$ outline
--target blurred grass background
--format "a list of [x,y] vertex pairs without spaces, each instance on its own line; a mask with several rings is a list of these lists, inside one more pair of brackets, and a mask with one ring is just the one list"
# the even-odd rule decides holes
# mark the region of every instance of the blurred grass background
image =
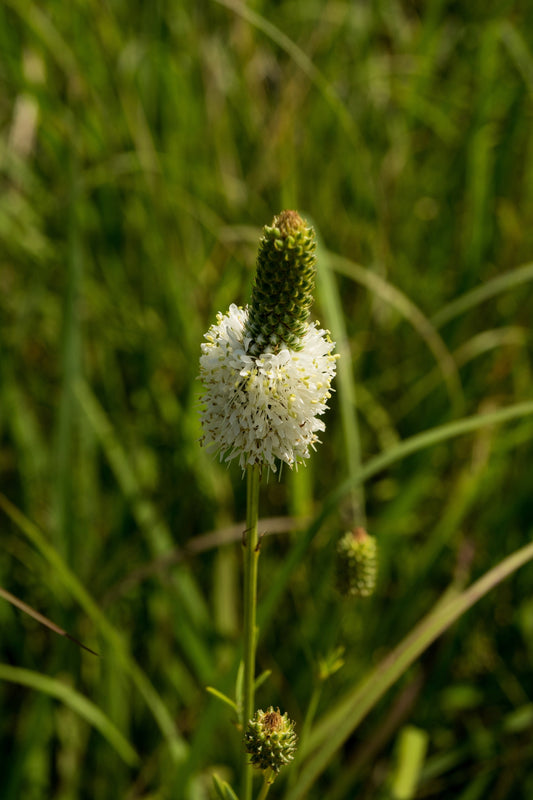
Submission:
[[[246,491],[238,468],[217,464],[200,448],[198,362],[202,337],[218,311],[248,300],[260,227],[283,208],[296,208],[318,228],[321,254],[316,315],[331,330],[344,356],[322,444],[307,467],[262,486],[262,516],[308,518],[357,465],[409,437],[450,421],[531,399],[533,238],[533,9],[521,2],[262,0],[47,1],[5,0],[0,7],[0,365],[1,585],[101,654],[96,659],[1,600],[1,799],[210,798],[212,770],[236,784],[240,747],[229,709],[204,692],[207,683],[231,694],[238,659],[240,545]],[[273,672],[258,694],[258,705],[281,705],[301,726],[322,656],[343,644],[345,665],[323,687],[319,715],[410,630],[452,581],[461,587],[531,539],[533,421],[526,417],[413,454],[373,479],[329,517],[289,581],[259,644],[259,669]],[[395,797],[392,780],[398,759],[397,740],[408,723],[428,733],[428,751],[415,797],[529,798],[533,795],[532,698],[533,626],[532,569],[527,567],[486,598],[429,650],[368,717],[309,796],[334,800]],[[377,596],[363,603],[342,603],[332,589],[332,563],[337,535],[363,518],[381,546]],[[302,524],[281,520],[264,542],[259,581],[265,595]],[[270,795],[282,797],[286,786],[281,779]]]

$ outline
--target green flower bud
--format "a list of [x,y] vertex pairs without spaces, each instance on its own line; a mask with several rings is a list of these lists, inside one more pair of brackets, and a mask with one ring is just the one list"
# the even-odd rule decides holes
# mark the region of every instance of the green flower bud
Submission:
[[253,718],[248,723],[245,730],[244,741],[246,752],[250,754],[250,763],[255,767],[264,771],[269,770],[277,774],[282,767],[294,759],[297,737],[294,731],[294,722],[289,719],[286,713],[281,715],[279,708],[275,710],[271,705],[266,712],[260,710],[256,711]]
[[375,537],[370,536],[363,528],[359,527],[346,533],[342,536],[337,545],[336,568],[337,588],[342,595],[352,597],[367,597],[373,594],[376,585],[377,565],[377,543]]
[[252,341],[248,349],[248,355],[257,356],[269,349],[276,353],[284,346],[292,350],[302,350],[301,340],[307,329],[307,322],[313,300],[314,283],[316,271],[316,242],[314,230],[305,223],[296,211],[286,210],[275,217],[271,226],[264,227],[257,258],[257,270],[249,312],[246,334]]

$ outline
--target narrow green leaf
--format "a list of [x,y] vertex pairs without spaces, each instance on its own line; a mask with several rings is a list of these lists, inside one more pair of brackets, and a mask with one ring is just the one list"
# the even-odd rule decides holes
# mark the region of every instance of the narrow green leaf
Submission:
[[215,774],[213,776],[213,780],[218,796],[221,800],[239,800],[238,796],[235,793],[231,787],[227,782],[222,780]]
[[265,670],[256,678],[254,686],[255,690],[257,690],[269,677],[272,673],[272,670]]
[[98,730],[126,763],[130,766],[137,766],[141,760],[132,746],[103,712],[99,708],[73,688],[58,680],[37,672],[0,663],[0,679],[28,687],[44,693],[64,703],[93,727]]
[[213,687],[207,685],[206,690],[207,692],[229,706],[238,714],[237,704],[226,695],[220,691]]
[[382,300],[396,309],[413,327],[425,342],[433,354],[438,365],[446,385],[451,402],[454,407],[460,409],[464,405],[463,391],[456,363],[437,329],[434,321],[428,319],[418,306],[414,304],[412,300],[399,289],[376,273],[350,260],[328,251],[328,257],[332,268],[339,273],[345,275],[360,284],[372,292]]
[[512,289],[522,284],[533,280],[533,263],[528,263],[497,276],[455,299],[443,307],[432,317],[431,322],[438,328],[442,327],[454,318],[499,294]]
[[499,32],[502,42],[506,47],[518,70],[519,71],[530,94],[533,94],[533,59],[530,46],[515,24],[508,20],[503,20],[499,27]]
[[58,635],[66,637],[77,645],[93,655],[99,655],[59,626],[20,599],[0,586],[0,596],[13,605]]
[[226,800],[224,788],[224,784],[215,773],[213,776],[213,781],[214,785],[217,795],[220,800]]

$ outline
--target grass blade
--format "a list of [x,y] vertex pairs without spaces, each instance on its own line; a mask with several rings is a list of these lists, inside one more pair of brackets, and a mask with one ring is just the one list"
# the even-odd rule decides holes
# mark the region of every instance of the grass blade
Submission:
[[258,615],[260,627],[263,629],[271,618],[278,602],[294,570],[304,556],[313,539],[329,515],[334,512],[345,495],[356,485],[371,478],[409,455],[437,444],[475,431],[487,426],[497,425],[527,416],[533,415],[533,401],[527,401],[488,413],[470,416],[423,432],[403,441],[367,462],[355,478],[350,477],[341,483],[326,499],[321,510],[306,531],[300,535],[278,571],[263,601]]
[[186,745],[177,730],[171,715],[160,697],[145,674],[127,652],[124,642],[119,633],[111,624],[90,595],[56,550],[46,539],[38,527],[24,516],[4,495],[0,493],[0,507],[32,543],[50,565],[55,576],[90,617],[104,638],[112,648],[117,661],[130,677],[144,699],[167,741],[173,758],[177,763],[184,758],[186,753]]
[[125,762],[130,766],[137,766],[141,760],[132,746],[106,715],[94,704],[73,688],[58,680],[37,672],[0,663],[0,680],[8,681],[31,688],[55,698],[69,707],[93,727],[99,731]]
[[351,692],[341,699],[317,726],[308,739],[306,751],[307,760],[304,764],[297,784],[288,796],[288,800],[299,800],[328,765],[335,753],[384,694],[404,673],[409,666],[454,622],[492,589],[519,569],[533,559],[533,542],[508,557],[460,594],[446,601],[439,600],[434,608],[398,646]]
[[67,638],[88,652],[94,655],[99,655],[75,638],[59,626],[27,604],[0,586],[0,596],[17,608],[33,618],[41,624],[59,635]]
[[432,324],[439,329],[456,317],[490,299],[502,293],[533,280],[533,263],[529,263],[509,271],[490,280],[462,295],[440,309],[431,319]]
[[463,407],[464,401],[460,378],[454,359],[437,330],[434,321],[429,320],[417,306],[400,290],[377,274],[343,257],[330,253],[328,255],[333,269],[347,276],[376,294],[380,298],[395,308],[416,330],[434,355],[445,382],[452,405],[458,409]]

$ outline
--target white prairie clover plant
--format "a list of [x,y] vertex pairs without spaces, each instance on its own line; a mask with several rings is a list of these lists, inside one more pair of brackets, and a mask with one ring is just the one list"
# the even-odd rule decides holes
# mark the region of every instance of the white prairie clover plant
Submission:
[[319,441],[318,433],[326,428],[320,417],[326,410],[336,366],[336,356],[332,354],[334,346],[327,331],[308,321],[315,275],[315,234],[294,211],[286,211],[274,218],[272,226],[264,228],[258,256],[257,273],[250,306],[243,309],[233,304],[225,315],[220,314],[205,336],[200,363],[200,377],[206,389],[202,398],[205,408],[202,415],[203,443],[228,461],[238,457],[241,468],[258,464],[276,471],[277,460],[292,467],[309,457],[311,448]]
[[[259,482],[264,467],[276,471],[278,461],[295,467],[309,456],[325,426],[319,418],[326,409],[335,372],[336,356],[332,353],[334,345],[327,332],[308,320],[312,302],[316,267],[316,244],[314,232],[295,211],[285,211],[274,218],[272,225],[264,227],[257,259],[257,271],[250,305],[242,309],[233,304],[225,315],[221,314],[205,336],[200,361],[200,377],[205,387],[202,417],[203,443],[227,461],[238,458],[240,466],[247,471],[247,508],[243,576],[243,663],[242,708],[238,718],[243,731],[253,732],[257,719],[253,718],[255,670],[258,544]],[[243,749],[243,775],[242,800],[252,800],[252,766]],[[260,797],[264,797],[278,770],[268,760],[265,781]],[[291,728],[286,733],[293,748],[296,739]],[[272,743],[278,743],[279,731],[272,730]],[[285,719],[272,711],[269,720]]]

